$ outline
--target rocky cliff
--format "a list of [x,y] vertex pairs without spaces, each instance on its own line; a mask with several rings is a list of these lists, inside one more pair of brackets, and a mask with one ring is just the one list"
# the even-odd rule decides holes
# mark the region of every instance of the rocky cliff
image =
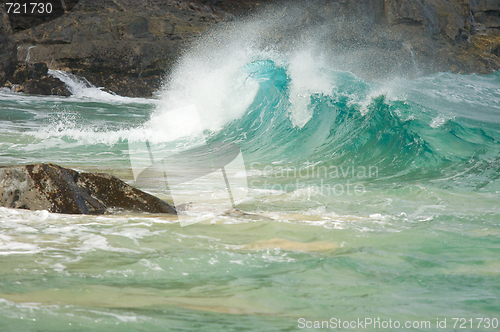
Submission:
[[[49,68],[69,71],[85,78],[95,85],[104,87],[120,95],[135,96],[149,96],[158,86],[161,78],[168,70],[179,54],[184,43],[224,18],[224,13],[216,13],[208,6],[176,1],[118,1],[108,0],[102,1],[80,0],[72,10],[57,18],[31,28],[15,32],[9,29],[8,22],[3,16],[5,59],[9,64],[5,67],[13,72],[18,65],[24,63],[45,63]],[[8,75],[3,83],[20,84],[24,83]],[[9,41],[5,45],[6,34]]]
[[[0,57],[2,64],[0,75],[0,86],[6,86],[30,93],[68,95],[65,85],[46,74],[46,68],[64,70],[85,78],[94,85],[103,87],[120,95],[133,96],[151,96],[183,50],[197,36],[218,24],[232,20],[250,11],[287,7],[293,1],[253,0],[242,1],[226,0],[200,0],[196,1],[168,0],[106,0],[100,1],[80,0],[58,16],[48,21],[38,21],[31,26],[18,18],[7,15],[4,8],[0,9]],[[367,46],[380,50],[380,70],[390,72],[395,65],[386,54],[401,55],[411,53],[414,61],[426,63],[424,72],[449,71],[460,73],[488,73],[500,69],[500,0],[340,0],[300,2],[304,9],[304,22],[345,22],[342,18],[349,17],[350,27],[340,34],[332,33],[328,38],[329,45],[357,45],[359,49]],[[343,47],[347,53],[350,47]]]
[[425,60],[431,64],[429,71],[450,71],[456,73],[477,73],[486,74],[500,69],[500,1],[493,0],[385,0],[383,17],[388,30],[392,32],[398,32],[411,43],[418,60]]

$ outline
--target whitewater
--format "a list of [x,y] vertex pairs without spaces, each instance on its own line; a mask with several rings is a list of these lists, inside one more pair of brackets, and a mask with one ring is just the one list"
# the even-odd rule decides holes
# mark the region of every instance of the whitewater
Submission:
[[[291,43],[279,44],[267,42],[276,26],[264,19],[235,23],[206,35],[185,53],[154,98],[129,98],[111,94],[75,76],[55,70],[49,73],[68,84],[72,97],[31,96],[0,90],[0,165],[50,163],[79,170],[106,172],[136,186],[131,150],[134,144],[146,141],[167,156],[215,142],[233,143],[240,148],[245,167],[245,194],[236,200],[236,208],[249,214],[194,210],[186,216],[190,225],[183,228],[176,216],[122,212],[99,216],[60,215],[42,211],[29,211],[0,208],[0,331],[280,331],[314,330],[312,321],[335,323],[369,318],[375,321],[430,322],[431,328],[413,325],[407,330],[439,330],[437,324],[446,318],[450,331],[455,318],[464,318],[470,331],[498,331],[500,254],[500,72],[484,76],[443,73],[417,75],[424,64],[415,64],[410,55],[402,61],[404,75],[372,79],[364,76],[357,61],[350,63],[325,52],[322,46],[300,36]],[[214,187],[211,177],[181,187],[187,204],[197,197],[205,197],[205,206],[221,201],[226,189]],[[153,186],[140,188],[167,200],[173,199],[167,189]],[[196,109],[196,122],[191,114],[185,109]]]

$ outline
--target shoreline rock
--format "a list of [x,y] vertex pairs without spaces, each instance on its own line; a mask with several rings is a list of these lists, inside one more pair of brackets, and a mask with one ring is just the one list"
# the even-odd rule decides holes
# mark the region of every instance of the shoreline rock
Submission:
[[15,66],[12,66],[7,74],[4,86],[9,88],[15,92],[22,92],[30,94],[43,95],[49,95],[70,96],[71,94],[66,85],[58,79],[49,75],[47,65],[44,63],[23,63],[17,62]]
[[31,210],[47,210],[54,213],[75,214],[103,214],[112,209],[121,209],[129,211],[139,211],[143,212],[176,214],[175,208],[162,200],[154,196],[132,187],[114,176],[102,173],[93,173],[79,172],[51,164],[31,164],[33,165],[10,166],[0,167],[0,206]]
[[[160,86],[164,77],[177,59],[188,42],[217,23],[231,17],[228,13],[205,5],[181,1],[152,1],[147,4],[143,2],[122,0],[118,1],[108,0],[96,2],[92,0],[80,0],[71,10],[52,20],[25,30],[15,31],[10,28],[8,19],[3,21],[3,26],[4,46],[3,59],[10,59],[10,73],[22,63],[45,63],[49,69],[67,71],[85,79],[95,86],[104,88],[119,95],[133,97],[150,97]],[[8,70],[0,84],[2,87],[9,81],[23,86],[23,82],[12,81]],[[5,19],[6,14],[2,6],[0,13]]]

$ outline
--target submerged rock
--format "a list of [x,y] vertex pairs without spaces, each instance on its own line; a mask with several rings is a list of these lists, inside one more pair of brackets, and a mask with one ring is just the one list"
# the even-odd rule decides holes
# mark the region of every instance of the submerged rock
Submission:
[[0,167],[0,206],[32,210],[46,210],[56,213],[79,214],[103,214],[112,209],[122,209],[130,211],[140,211],[154,213],[163,213],[176,214],[176,210],[166,202],[154,196],[134,188],[117,178],[108,174],[79,172],[50,164],[36,164],[32,165],[12,166]]

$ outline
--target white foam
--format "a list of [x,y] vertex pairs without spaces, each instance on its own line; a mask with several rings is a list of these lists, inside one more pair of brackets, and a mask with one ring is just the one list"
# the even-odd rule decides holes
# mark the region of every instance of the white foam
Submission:
[[[193,137],[199,140],[204,141],[202,122],[200,118],[200,114],[195,105],[188,105],[178,109],[169,109],[155,113],[150,120],[144,126],[144,139],[154,143],[168,142],[185,137]],[[133,141],[132,136],[128,141]]]
[[225,124],[242,116],[253,101],[260,85],[251,77],[245,66],[256,58],[256,51],[252,49],[252,39],[248,40],[241,39],[239,34],[234,35],[232,31],[219,31],[202,40],[189,52],[183,57],[174,69],[170,78],[158,95],[161,101],[149,124],[153,127],[162,126],[169,121],[181,127],[190,128],[189,120],[179,116],[169,117],[169,111],[193,105],[197,108],[204,129],[214,131],[218,130]]
[[430,123],[429,124],[430,127],[435,129],[440,127],[450,120],[453,120],[454,118],[453,116],[445,115],[442,114],[432,119]]
[[83,243],[77,249],[77,250],[86,252],[91,251],[98,250],[131,253],[129,252],[137,253],[137,251],[125,248],[116,248],[109,245],[106,238],[104,236],[93,234],[87,234],[80,237],[80,240],[83,240]]
[[143,317],[135,316],[134,314],[126,315],[119,315],[114,313],[108,312],[98,311],[90,310],[91,313],[102,315],[109,316],[113,317],[122,322],[128,323],[129,322],[138,322],[138,318],[140,318],[144,319]]
[[7,222],[31,221],[38,222],[45,221],[49,219],[53,218],[53,215],[49,212],[45,210],[34,211],[13,209],[12,208],[0,207],[0,221]]
[[[384,97],[386,101],[392,101],[399,100],[403,97],[402,92],[398,92],[397,89],[398,85],[405,81],[404,79],[396,78],[390,81],[387,81],[371,89],[366,96],[359,100],[355,100],[353,101],[359,103],[360,107],[360,111],[362,115],[366,115],[369,112],[368,107],[373,101],[376,98]],[[359,95],[355,97],[360,97]]]
[[54,271],[61,273],[65,273],[64,274],[68,275],[70,274],[66,271],[65,271],[67,267],[64,265],[60,263],[57,263],[50,266]]
[[[196,122],[192,112],[186,112],[189,107],[159,114],[145,124],[129,129],[108,130],[105,123],[91,123],[83,124],[79,114],[71,111],[65,111],[57,112],[49,116],[50,124],[37,129],[37,130],[25,132],[24,135],[30,135],[42,141],[22,148],[26,149],[38,150],[41,148],[49,148],[62,145],[67,148],[81,144],[101,144],[112,145],[126,140],[130,143],[150,141],[148,142],[159,144],[183,140],[184,148],[188,148],[199,144],[204,139],[202,127],[195,126]],[[70,143],[61,139],[65,137],[78,141],[76,143]],[[164,145],[161,147],[163,152],[166,148]],[[177,148],[172,151],[176,152]]]
[[110,230],[109,232],[105,231],[101,232],[104,234],[114,235],[126,237],[135,241],[144,237],[148,236],[153,235],[153,233],[147,229],[133,227],[135,228],[127,228],[121,231],[117,232],[114,230]]
[[48,73],[52,76],[60,80],[65,83],[73,98],[88,99],[94,101],[101,101],[113,103],[152,103],[152,99],[138,98],[133,98],[121,96],[104,91],[102,87],[96,87],[94,86],[84,78],[80,78],[68,72],[56,70],[49,70]]
[[310,100],[312,95],[317,94],[323,94],[328,95],[332,93],[333,82],[331,76],[323,69],[326,67],[321,58],[313,56],[312,52],[313,46],[305,46],[305,49],[297,53],[291,58],[288,70],[289,76],[291,80],[290,97],[291,108],[290,111],[290,117],[294,125],[301,128],[312,118],[312,110],[310,107]]
[[36,245],[28,243],[17,242],[14,237],[9,236],[0,234],[0,255],[3,256],[15,254],[28,254],[37,253],[41,251],[39,247]]

